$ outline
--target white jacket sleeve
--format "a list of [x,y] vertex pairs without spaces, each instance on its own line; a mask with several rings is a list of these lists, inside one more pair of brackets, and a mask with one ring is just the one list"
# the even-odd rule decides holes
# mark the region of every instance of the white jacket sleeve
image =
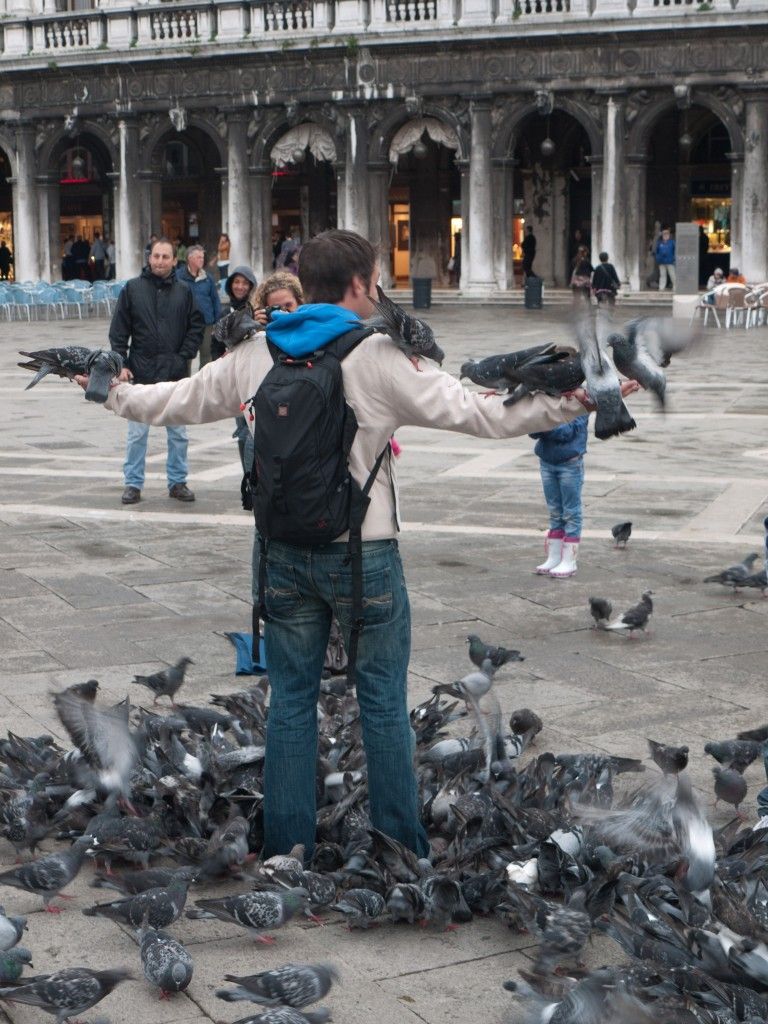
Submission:
[[242,361],[235,356],[236,351],[209,363],[193,376],[174,382],[162,382],[150,385],[121,384],[111,390],[105,407],[125,418],[158,426],[170,426],[210,422],[235,416],[241,411],[238,384],[238,364]]
[[387,397],[399,425],[412,425],[449,430],[487,438],[503,438],[519,436],[536,431],[546,431],[584,414],[585,407],[575,398],[551,397],[540,394],[526,397],[511,406],[504,406],[505,396],[496,395],[486,396],[468,390],[456,379],[427,360],[420,360],[420,372],[395,346],[391,346],[391,350],[385,358],[386,372],[384,376],[389,392]]

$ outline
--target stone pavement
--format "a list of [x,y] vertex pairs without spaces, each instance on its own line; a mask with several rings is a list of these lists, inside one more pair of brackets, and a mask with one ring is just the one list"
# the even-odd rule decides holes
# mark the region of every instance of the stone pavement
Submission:
[[[398,463],[405,528],[401,540],[414,614],[410,685],[413,704],[427,696],[433,683],[456,678],[467,666],[464,639],[470,631],[520,647],[527,661],[500,674],[497,688],[504,707],[533,706],[546,721],[538,750],[599,750],[644,757],[646,737],[690,744],[693,780],[711,801],[711,765],[702,744],[768,720],[764,683],[768,652],[768,602],[756,592],[735,596],[700,579],[761,546],[768,485],[768,329],[709,333],[710,345],[671,366],[669,412],[660,417],[645,394],[629,399],[639,427],[632,435],[605,443],[590,440],[585,491],[585,537],[578,576],[562,583],[533,575],[546,520],[532,441],[498,442],[411,428],[397,433],[404,452]],[[86,402],[72,384],[48,379],[26,394],[27,373],[16,368],[17,350],[78,343],[97,346],[106,340],[106,321],[5,326],[0,343],[0,478],[0,726],[28,736],[47,729],[66,742],[50,707],[49,690],[96,675],[108,698],[124,698],[130,678],[187,654],[195,660],[185,692],[194,699],[240,687],[225,630],[248,630],[252,520],[239,507],[239,464],[230,422],[190,428],[190,484],[199,499],[187,507],[167,499],[164,471],[164,434],[154,429],[143,503],[129,511],[119,505],[125,423]],[[338,964],[345,980],[327,1001],[338,1024],[437,1024],[453,1018],[471,1023],[523,1020],[522,1010],[499,986],[532,949],[532,940],[485,919],[446,935],[400,927],[350,934],[341,926],[288,926],[272,949],[254,945],[238,930],[217,922],[182,920],[172,930],[191,946],[197,968],[189,993],[161,1004],[141,978],[121,987],[98,1008],[113,1021],[192,1024],[238,1018],[250,1010],[216,1001],[213,993],[225,972],[248,973],[288,960],[325,959]],[[40,900],[8,888],[0,896],[8,911],[31,913],[25,944],[33,949],[36,973],[71,965],[139,965],[133,937],[112,923],[78,913],[98,893],[88,888],[88,866],[70,889],[78,898],[58,919],[39,912]],[[453,373],[465,358],[548,340],[568,340],[563,312],[449,307],[429,312]],[[591,630],[586,597],[597,592],[623,608],[652,588],[656,610],[650,637],[633,641]],[[612,550],[608,527],[628,517],[636,526],[626,553]],[[616,958],[613,946],[599,938],[589,953],[594,964]],[[748,769],[750,815],[761,780],[761,765]],[[6,1011],[20,1024],[42,1019],[37,1012],[21,1007]],[[0,841],[0,863],[14,859],[10,845]],[[713,812],[713,822],[728,820],[725,810]]]

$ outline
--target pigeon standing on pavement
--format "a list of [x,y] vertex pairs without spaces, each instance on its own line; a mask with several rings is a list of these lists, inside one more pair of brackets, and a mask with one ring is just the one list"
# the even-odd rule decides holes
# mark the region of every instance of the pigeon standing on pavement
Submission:
[[13,984],[18,982],[22,975],[25,966],[33,967],[32,960],[32,954],[30,950],[21,946],[15,947],[0,953],[0,984]]
[[662,771],[666,775],[676,774],[685,769],[688,763],[689,747],[685,746],[676,747],[667,745],[648,739],[647,741],[652,759]]
[[335,981],[339,981],[339,974],[335,967],[329,964],[306,964],[288,963],[276,968],[247,976],[225,975],[225,980],[234,984],[236,988],[216,990],[216,997],[228,1002],[248,1001],[266,1006],[285,1005],[299,1010],[311,1005],[327,995]]
[[525,661],[519,651],[505,648],[506,647],[486,644],[481,638],[473,633],[467,636],[469,658],[480,669],[487,658],[496,670],[511,661]]
[[737,587],[741,586],[744,582],[752,573],[753,562],[760,556],[754,552],[747,555],[742,562],[730,566],[720,572],[704,578],[703,583],[719,583],[722,585],[730,587],[734,593]]
[[620,546],[626,547],[627,542],[631,535],[632,529],[632,522],[628,521],[614,525],[611,530],[612,535],[614,539],[616,549]]
[[155,887],[138,894],[104,904],[99,904],[82,910],[86,916],[98,916],[124,922],[138,928],[144,923],[150,928],[158,929],[167,927],[179,918],[184,908],[191,879],[176,875],[166,887]]
[[140,953],[145,978],[159,989],[161,1000],[177,992],[184,991],[190,984],[193,974],[193,961],[191,955],[184,945],[165,932],[145,926],[140,933]]
[[418,357],[427,357],[441,365],[446,355],[436,341],[431,327],[424,321],[410,315],[386,295],[377,284],[378,300],[370,299],[375,311],[374,315],[363,321],[363,326],[374,327],[377,331],[389,335],[418,369]]
[[630,639],[636,630],[640,630],[645,634],[647,629],[648,621],[653,611],[653,604],[651,599],[652,591],[645,591],[642,596],[640,602],[626,611],[620,618],[609,624],[606,628],[613,631],[628,633]]
[[526,708],[522,708],[514,711],[510,717],[509,723],[512,734],[516,736],[521,736],[526,734],[530,734],[530,741],[543,730],[543,723],[540,717],[533,710]]
[[45,910],[57,914],[61,908],[51,906],[50,903],[68,883],[72,881],[79,871],[90,843],[90,837],[84,836],[75,841],[70,849],[47,854],[33,861],[26,863],[0,874],[0,885],[8,885],[39,895],[43,898]]
[[88,376],[89,380],[85,395],[86,400],[101,403],[106,402],[111,381],[119,375],[123,368],[123,361],[119,353],[109,350],[93,350],[78,346],[70,346],[29,352],[20,351],[19,354],[26,357],[29,361],[17,365],[35,372],[35,376],[25,390],[32,388],[43,378],[52,373],[58,376],[72,380],[76,376]]
[[135,675],[133,683],[141,685],[152,691],[155,695],[153,703],[157,703],[158,698],[165,695],[171,697],[171,702],[175,707],[175,695],[183,684],[187,666],[194,663],[191,658],[183,657],[174,665],[149,676]]
[[348,929],[358,928],[366,929],[384,914],[386,907],[385,900],[377,893],[368,889],[355,888],[347,890],[330,909],[343,914],[347,920]]
[[761,742],[754,740],[738,739],[734,740],[716,741],[705,743],[704,752],[714,758],[720,764],[737,771],[742,772],[757,759],[761,752]]
[[291,889],[281,893],[265,892],[254,892],[214,899],[197,900],[195,905],[199,909],[187,911],[187,916],[194,919],[215,918],[240,925],[248,930],[257,941],[267,944],[273,943],[275,939],[262,933],[283,927],[295,914],[302,912],[307,907],[308,895],[305,889]]
[[613,610],[611,602],[604,598],[591,596],[593,597],[589,597],[590,612],[595,622],[594,628],[607,628]]
[[27,927],[27,918],[24,916],[6,916],[4,907],[0,906],[0,951],[4,951],[13,947],[20,941],[23,934]]
[[85,967],[76,967],[61,970],[48,975],[41,975],[27,983],[11,988],[0,988],[0,999],[21,1003],[39,1008],[56,1017],[56,1024],[63,1024],[66,1020],[76,1017],[102,1000],[120,983],[131,978],[131,973],[124,969],[115,969],[95,971]]
[[714,786],[716,799],[715,805],[721,800],[734,806],[738,815],[740,805],[746,797],[748,786],[742,774],[733,768],[726,768],[716,767],[712,769],[715,781]]

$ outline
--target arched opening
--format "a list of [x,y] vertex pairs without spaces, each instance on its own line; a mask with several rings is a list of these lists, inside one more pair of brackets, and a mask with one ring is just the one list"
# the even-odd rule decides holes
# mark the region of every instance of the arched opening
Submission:
[[436,118],[426,117],[407,122],[395,133],[390,144],[389,158],[393,169],[389,192],[390,270],[394,287],[408,287],[412,276],[433,278],[438,286],[459,285],[462,217],[461,200],[461,175],[455,159],[459,144],[454,130]]
[[[103,239],[109,239],[113,233],[113,191],[109,176],[113,169],[111,156],[103,141],[93,134],[84,133],[64,136],[53,149],[49,165],[59,184],[59,239],[53,238],[52,246],[58,241],[60,251],[66,259],[62,265],[62,277],[67,278],[93,279],[96,266],[89,253],[97,234]],[[52,229],[55,235],[55,209],[52,213]]]
[[302,123],[288,130],[272,147],[270,154],[272,166],[272,234],[273,258],[276,266],[282,249],[284,254],[296,248],[285,244],[290,239],[306,240],[324,231],[337,226],[337,190],[335,170],[337,155],[335,144],[330,134],[321,126],[311,123]]
[[[12,176],[12,169],[10,159],[4,150],[0,147],[0,246],[5,245],[12,255],[14,250],[13,237],[13,206],[12,187],[9,180]],[[0,261],[0,279],[13,279],[13,266],[6,255],[2,254],[6,257]]]
[[536,254],[533,266],[534,273],[559,287],[568,286],[573,260],[579,246],[584,245],[591,249],[592,196],[591,147],[587,131],[573,116],[556,108],[549,116],[533,112],[523,119],[516,132],[515,161],[513,192],[515,199],[511,230],[515,276],[522,283],[522,243],[526,227],[532,226],[536,242]]
[[727,271],[730,264],[731,240],[731,165],[727,155],[732,147],[727,127],[714,113],[705,107],[693,106],[682,110],[673,107],[660,116],[649,138],[646,184],[647,236],[650,242],[658,234],[658,228],[667,225],[674,229],[675,222],[692,222],[703,228],[700,256],[700,284],[704,284],[716,265]]
[[186,245],[201,244],[213,252],[221,229],[221,179],[216,169],[220,162],[218,150],[207,133],[193,125],[180,132],[170,130],[156,144],[152,159],[153,169],[160,175],[160,225],[152,227],[154,231]]

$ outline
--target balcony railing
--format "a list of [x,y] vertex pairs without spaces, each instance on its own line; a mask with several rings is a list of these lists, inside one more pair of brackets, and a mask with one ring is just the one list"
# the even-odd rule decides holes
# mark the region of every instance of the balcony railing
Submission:
[[278,36],[321,40],[334,34],[343,38],[364,33],[401,33],[405,29],[417,30],[519,24],[533,27],[542,22],[606,21],[620,19],[635,22],[646,17],[684,16],[692,21],[718,14],[730,16],[768,11],[768,0],[191,0],[184,2],[139,4],[128,9],[121,1],[112,6],[108,0],[98,0],[98,6],[92,10],[45,14],[7,14],[0,24],[0,59],[99,49],[122,51],[135,47],[180,50],[216,43],[256,42]]

